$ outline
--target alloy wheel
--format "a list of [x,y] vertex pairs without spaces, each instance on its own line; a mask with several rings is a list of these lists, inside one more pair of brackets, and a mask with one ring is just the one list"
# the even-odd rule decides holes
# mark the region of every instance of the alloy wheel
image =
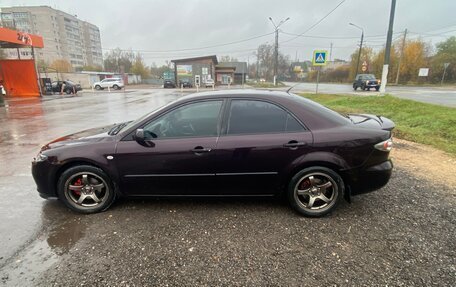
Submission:
[[339,192],[337,183],[328,175],[324,173],[315,172],[307,174],[300,179],[295,186],[294,191],[294,196],[297,204],[302,208],[309,211],[322,211],[331,208],[335,203],[338,197],[338,192]]
[[108,185],[103,178],[94,173],[88,172],[79,172],[69,177],[65,184],[65,196],[68,200],[68,202],[78,208],[93,208],[98,206],[104,203],[108,198],[110,190]]

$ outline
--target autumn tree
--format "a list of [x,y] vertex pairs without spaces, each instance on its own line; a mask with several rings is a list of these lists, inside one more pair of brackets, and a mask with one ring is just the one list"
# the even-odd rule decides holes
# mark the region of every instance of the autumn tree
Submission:
[[355,78],[356,74],[361,73],[361,70],[362,64],[365,60],[366,61],[368,65],[368,69],[369,69],[366,73],[370,72],[373,59],[374,59],[374,53],[372,48],[366,46],[362,48],[362,49],[359,66],[359,71],[356,71],[357,59],[358,59],[359,49],[357,49],[351,54],[350,59],[350,65],[349,80],[353,80]]
[[441,81],[443,75],[444,67],[444,63],[449,63],[445,76],[445,82],[456,81],[456,37],[452,36],[445,41],[437,44],[436,46],[437,50],[436,54],[432,57],[431,64],[431,76],[433,81],[437,82]]
[[104,65],[105,71],[111,72],[122,73],[129,73],[135,59],[135,54],[131,51],[127,51],[119,49],[121,48],[116,48],[105,54],[104,59]]
[[[274,46],[271,44],[263,44],[258,47],[257,54],[259,67],[257,67],[259,76],[267,79],[272,81],[274,72]],[[289,56],[286,56],[279,51],[278,60],[278,75],[281,77],[288,77],[290,72],[289,69],[290,65],[290,61]]]
[[[397,68],[399,60],[399,53],[398,44],[396,43],[392,45],[390,52],[390,59],[388,73],[388,82],[390,83],[395,81],[397,73]],[[385,48],[383,48],[373,56],[373,60],[369,67],[369,73],[374,74],[377,78],[381,78],[384,62],[385,52]]]
[[238,62],[238,59],[230,56],[228,55],[224,55],[226,56],[221,56],[220,58],[220,62]]
[[149,77],[150,73],[150,72],[149,68],[145,65],[142,57],[140,53],[137,53],[135,56],[133,63],[131,67],[130,72],[137,75],[142,75],[140,76],[144,79]]
[[418,82],[418,73],[420,68],[424,68],[428,66],[429,47],[425,42],[420,39],[412,40],[406,41],[406,43],[400,69],[400,82]]
[[84,66],[82,67],[82,71],[102,71],[102,67],[97,65],[86,65],[88,66]]
[[72,66],[68,61],[61,59],[60,59],[52,62],[52,63],[49,67],[57,71],[57,72],[64,73],[72,72],[73,70]]
[[158,67],[156,65],[152,65],[150,68],[150,74],[156,78],[162,78],[164,73],[164,72],[171,71],[173,71],[167,65],[163,65]]

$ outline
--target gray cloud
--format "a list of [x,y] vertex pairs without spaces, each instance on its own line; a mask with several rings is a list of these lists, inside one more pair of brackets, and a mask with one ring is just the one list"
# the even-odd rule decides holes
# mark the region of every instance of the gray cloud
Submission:
[[[162,53],[154,53],[150,51],[174,50],[207,46],[230,42],[272,32],[274,28],[268,20],[269,15],[278,21],[287,17],[292,18],[280,28],[285,32],[298,34],[304,31],[336,6],[342,0],[309,1],[305,0],[269,1],[224,1],[204,0],[192,1],[186,0],[166,1],[162,0],[152,1],[66,1],[50,0],[46,1],[32,0],[28,1],[2,0],[2,6],[27,5],[46,5],[76,15],[82,19],[98,25],[101,31],[103,49],[116,48],[142,50],[144,57],[148,64],[154,62],[161,64],[168,59],[211,54],[224,55],[228,54],[243,60],[254,60],[253,51],[259,44],[274,41],[274,36],[270,35],[247,42],[197,51]],[[341,37],[360,37],[360,31],[348,25],[349,21],[364,27],[366,36],[379,35],[386,35],[391,2],[390,0],[348,0],[320,24],[305,35],[311,35]],[[401,32],[406,28],[415,33],[428,32],[434,34],[450,30],[452,24],[456,30],[456,21],[453,14],[456,9],[456,0],[397,0],[394,32]],[[299,59],[310,59],[314,49],[329,49],[330,43],[334,45],[333,58],[347,59],[356,48],[358,39],[329,39],[300,38],[279,45],[282,52],[294,59],[297,52]],[[368,38],[367,44],[379,49],[384,43],[386,37]],[[444,40],[442,36],[422,35],[424,40],[434,43]],[[292,36],[280,34],[280,42],[292,38]],[[443,36],[456,35],[453,31]],[[419,37],[416,33],[410,37]],[[401,37],[395,33],[395,38]]]

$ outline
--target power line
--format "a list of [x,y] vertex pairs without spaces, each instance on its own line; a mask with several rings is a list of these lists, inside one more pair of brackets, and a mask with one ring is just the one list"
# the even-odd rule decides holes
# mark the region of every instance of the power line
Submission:
[[323,21],[339,7],[347,0],[343,0],[338,4],[328,13],[314,24],[311,26],[306,30],[302,33],[301,33],[295,37],[291,39],[287,40],[286,40],[280,43],[284,43],[287,42],[292,41],[297,38],[303,35],[315,27]]
[[[174,52],[191,51],[201,50],[218,47],[226,46],[240,43],[245,42],[263,37],[273,34],[274,34],[274,32],[270,32],[262,35],[256,36],[249,38],[237,41],[230,42],[221,44],[207,46],[203,47],[191,48],[182,49],[170,50],[158,50],[154,51],[148,50],[136,50],[134,51],[145,53],[170,53]],[[116,49],[108,48],[103,48],[103,50],[114,50]],[[125,50],[128,51],[130,50]]]
[[[345,37],[337,36],[323,36],[305,35],[297,34],[285,32],[281,31],[281,33],[288,35],[306,38],[310,38],[333,39],[357,39],[360,37],[355,37],[349,36]],[[379,34],[377,35],[365,36],[365,38],[379,38],[381,37],[386,38],[386,34]],[[399,31],[392,34],[402,34],[403,32],[404,31]],[[378,41],[381,39],[375,39],[371,41]]]

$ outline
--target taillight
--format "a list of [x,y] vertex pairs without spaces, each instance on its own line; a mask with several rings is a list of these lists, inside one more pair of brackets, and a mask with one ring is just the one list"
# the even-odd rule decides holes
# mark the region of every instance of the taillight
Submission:
[[374,147],[379,150],[384,151],[389,151],[391,150],[393,146],[393,142],[391,138],[389,139],[376,144]]

